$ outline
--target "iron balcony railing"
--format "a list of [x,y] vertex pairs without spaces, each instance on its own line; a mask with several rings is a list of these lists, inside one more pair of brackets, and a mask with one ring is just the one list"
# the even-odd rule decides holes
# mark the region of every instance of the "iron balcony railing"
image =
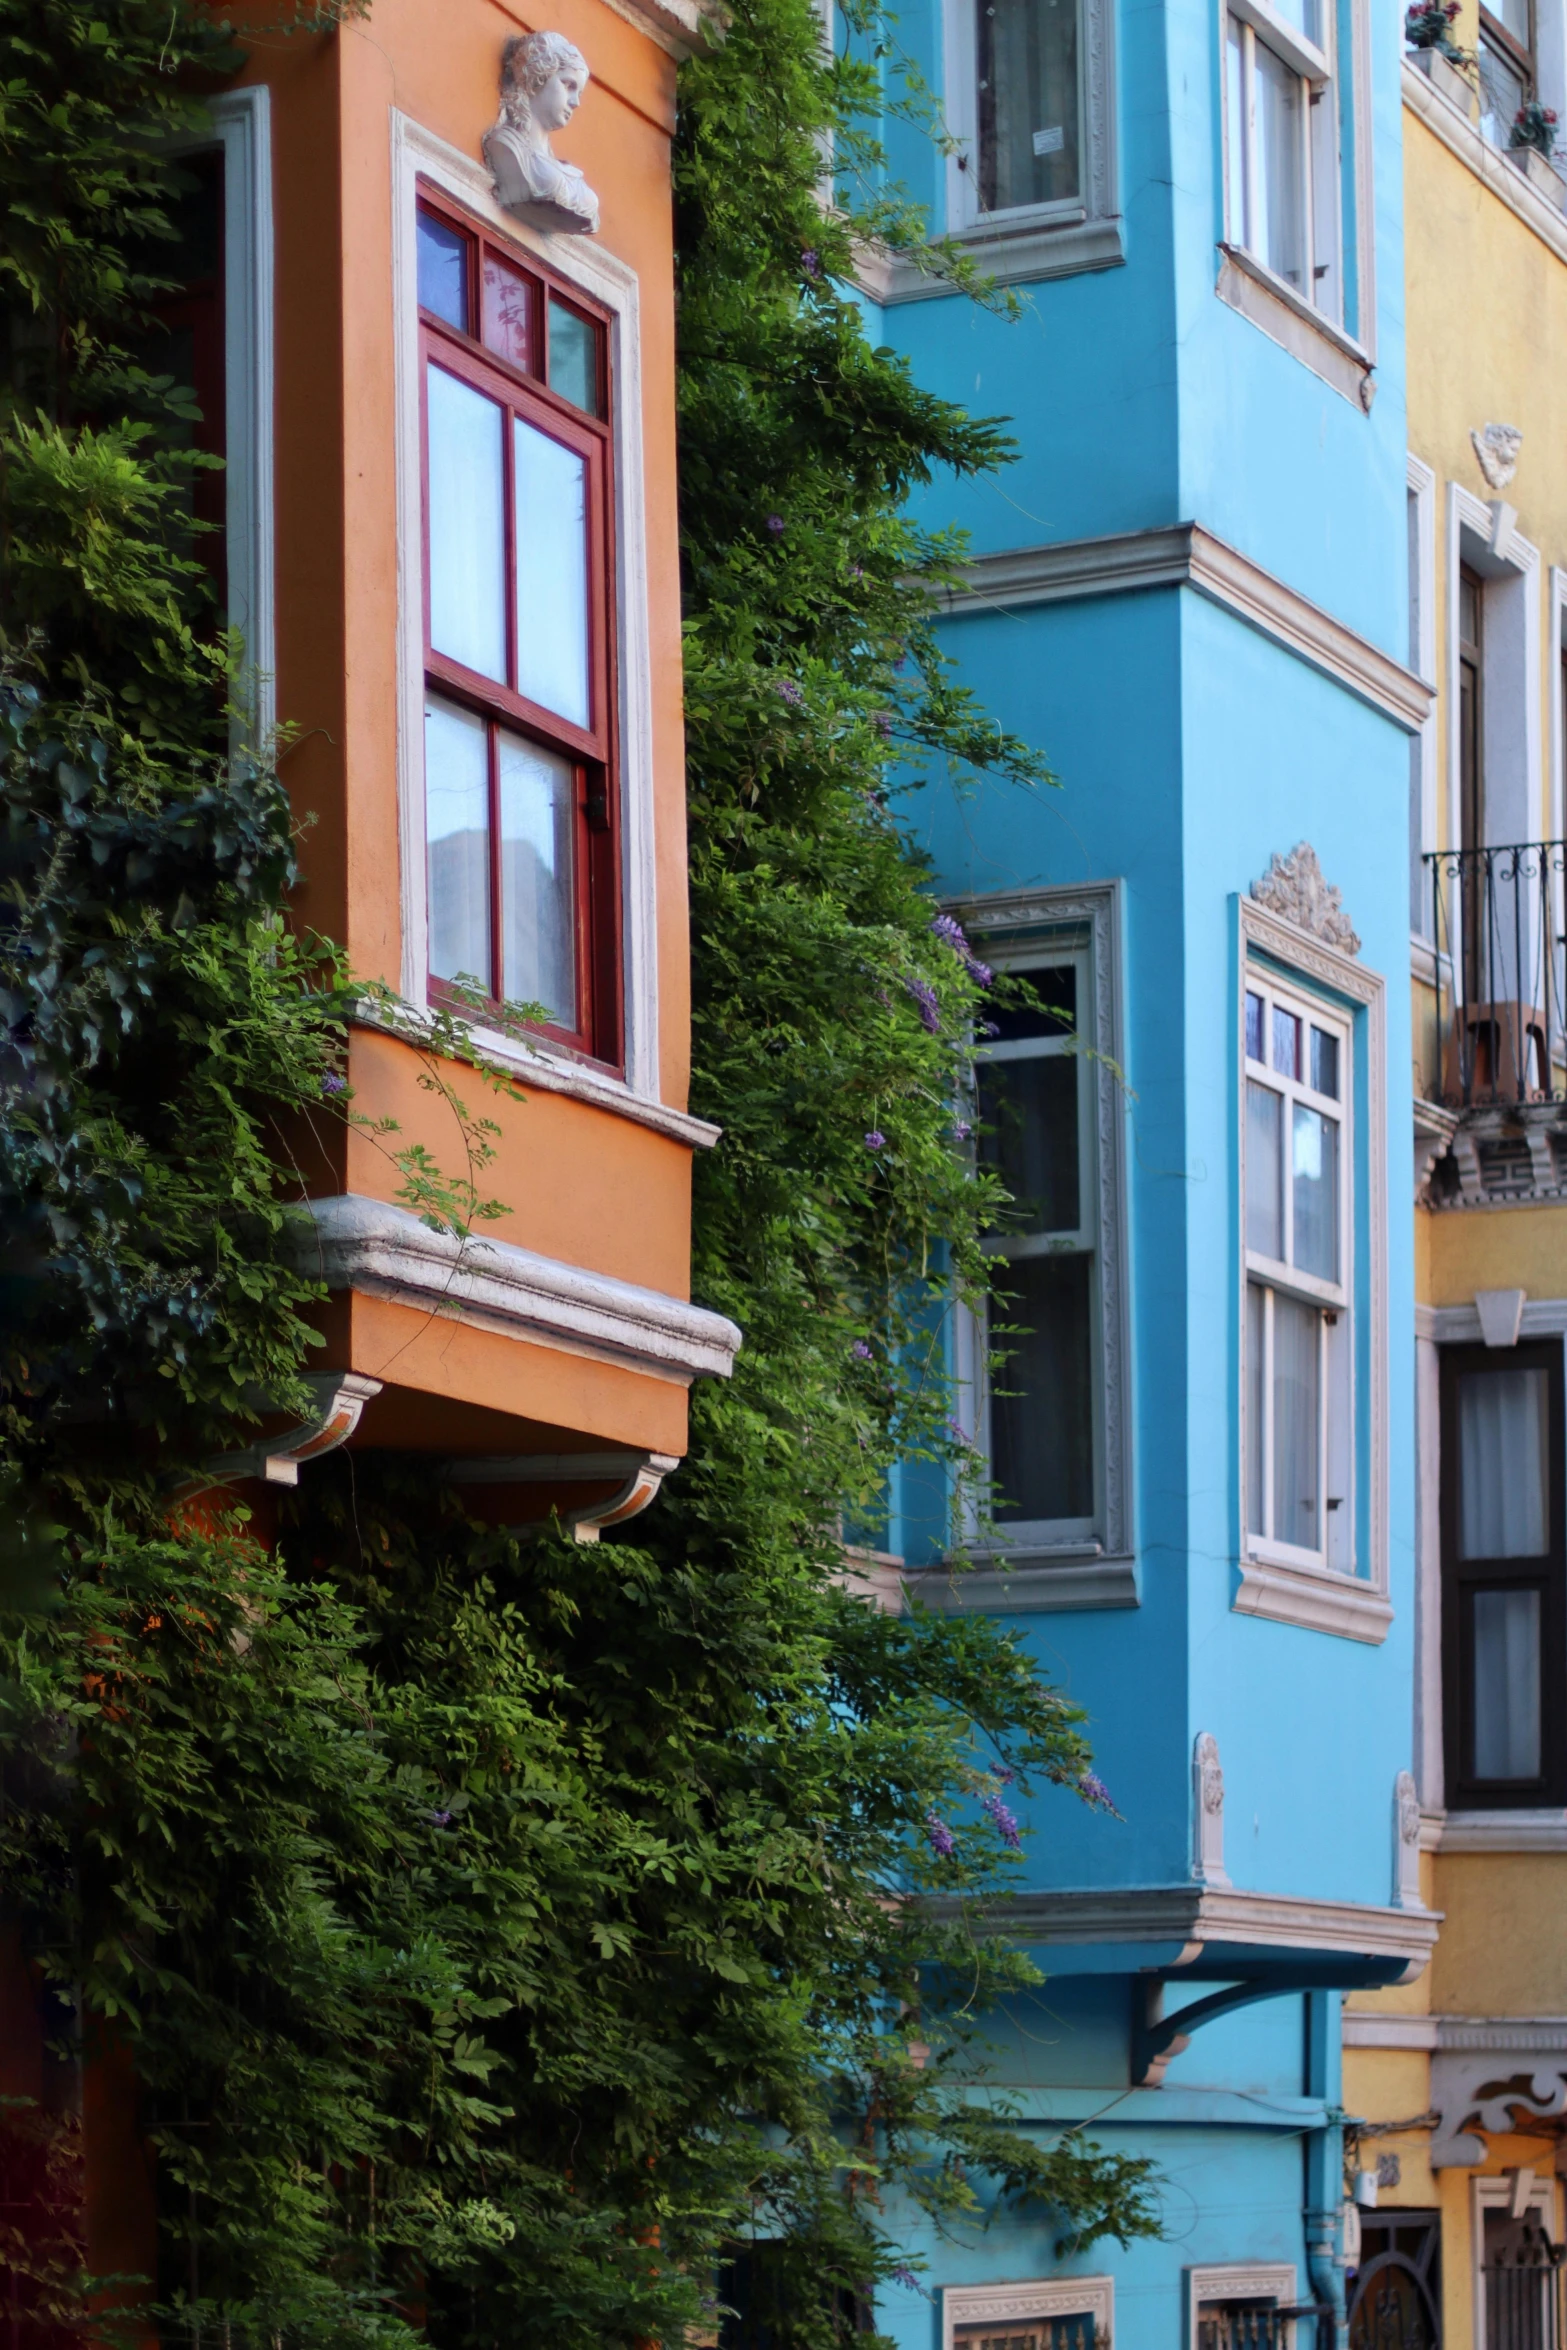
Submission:
[[1441,1101],[1453,1108],[1567,1100],[1567,972],[1563,965],[1567,923],[1567,842],[1559,840],[1437,852],[1425,855],[1436,995],[1438,1070],[1428,1083]]
[[1196,2350],[1291,2350],[1292,2330],[1298,2320],[1311,2320],[1315,2327],[1318,2350],[1330,2350],[1335,2338],[1335,2312],[1329,2305],[1314,2303],[1283,2305],[1259,2299],[1205,2303],[1199,2306]]

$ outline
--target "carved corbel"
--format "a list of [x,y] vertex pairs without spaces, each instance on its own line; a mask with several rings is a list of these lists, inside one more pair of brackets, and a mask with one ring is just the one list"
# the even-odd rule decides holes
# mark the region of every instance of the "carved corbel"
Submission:
[[1192,1876],[1199,1884],[1218,1889],[1229,1888],[1230,1881],[1224,1866],[1223,1827],[1224,1782],[1217,1742],[1212,1734],[1204,1732],[1195,1739],[1192,1761]]
[[276,1485],[297,1486],[300,1463],[336,1449],[355,1433],[365,1405],[381,1392],[382,1382],[349,1371],[309,1375],[304,1382],[315,1400],[312,1415],[277,1434],[263,1436],[242,1451],[222,1456],[210,1463],[206,1477],[217,1484],[255,1478]]
[[1423,1908],[1419,1867],[1421,1818],[1418,1791],[1412,1773],[1402,1769],[1395,1778],[1393,1805],[1394,1825],[1394,1906],[1406,1909]]
[[[608,1485],[608,1493],[564,1507],[556,1513],[578,1542],[597,1542],[604,1528],[621,1524],[645,1510],[658,1495],[664,1477],[679,1466],[679,1458],[651,1452],[618,1451],[597,1453],[518,1455],[461,1460],[451,1466],[452,1482],[460,1487],[485,1489],[496,1509],[497,1522],[515,1527],[543,1524],[534,1488],[552,1485],[576,1487]],[[507,1488],[522,1488],[510,1510],[504,1499]]]

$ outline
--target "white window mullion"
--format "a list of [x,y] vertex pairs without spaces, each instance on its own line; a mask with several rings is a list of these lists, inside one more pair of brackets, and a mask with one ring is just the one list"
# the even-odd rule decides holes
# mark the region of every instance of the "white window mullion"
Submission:
[[1261,1517],[1266,1539],[1272,1540],[1274,1532],[1274,1449],[1275,1427],[1274,1328],[1274,1291],[1266,1285],[1263,1290],[1264,1308],[1264,1374],[1262,1384],[1263,1423]]

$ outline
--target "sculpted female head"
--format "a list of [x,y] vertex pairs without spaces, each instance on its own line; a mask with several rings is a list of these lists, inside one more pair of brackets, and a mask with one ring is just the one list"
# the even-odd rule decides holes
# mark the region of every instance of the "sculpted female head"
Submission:
[[533,128],[546,135],[566,126],[580,103],[590,72],[581,51],[561,33],[545,32],[513,37],[505,45],[502,60],[503,113],[518,128]]

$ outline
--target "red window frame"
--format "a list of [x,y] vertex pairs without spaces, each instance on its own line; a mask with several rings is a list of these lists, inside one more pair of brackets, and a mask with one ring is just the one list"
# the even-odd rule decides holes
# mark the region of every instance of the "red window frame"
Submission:
[[[486,975],[491,1002],[500,1002],[502,940],[498,727],[528,737],[572,762],[575,792],[575,955],[577,1027],[539,1023],[539,1032],[615,1071],[622,1066],[619,767],[612,427],[611,314],[527,251],[499,237],[440,192],[421,180],[418,208],[466,239],[466,312],[477,333],[465,333],[420,307],[420,375],[424,685],[488,720],[490,972]],[[503,428],[506,683],[489,679],[434,648],[431,639],[428,376],[433,363],[585,459],[588,496],[589,721],[584,728],[535,703],[517,690],[517,586],[512,431]],[[483,271],[486,251],[529,283],[528,350],[539,372],[518,368],[484,342]],[[551,390],[548,380],[551,302],[592,322],[597,358],[597,416]],[[426,980],[433,999],[453,1002],[452,989],[431,973]]]

